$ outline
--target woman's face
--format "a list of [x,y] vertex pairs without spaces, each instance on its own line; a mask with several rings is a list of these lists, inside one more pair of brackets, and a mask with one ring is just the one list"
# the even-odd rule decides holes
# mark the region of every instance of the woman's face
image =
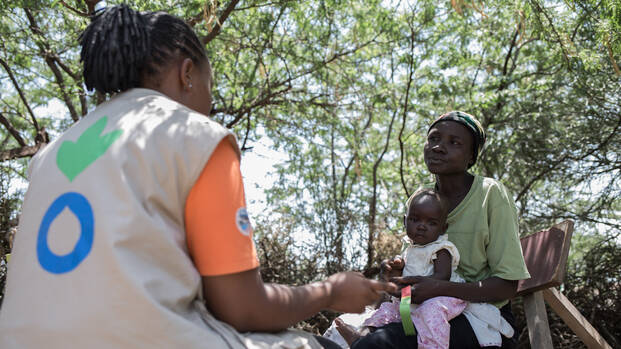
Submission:
[[464,173],[467,171],[469,165],[473,160],[473,136],[466,126],[454,121],[442,121],[435,124],[428,133],[427,140],[424,146],[424,160],[427,167],[431,173],[438,175],[444,175]]

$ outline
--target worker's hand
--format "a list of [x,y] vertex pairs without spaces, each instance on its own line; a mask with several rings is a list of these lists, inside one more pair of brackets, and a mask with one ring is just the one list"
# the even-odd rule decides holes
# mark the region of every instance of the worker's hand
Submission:
[[397,286],[393,283],[367,279],[361,273],[355,272],[342,272],[329,277],[325,282],[330,298],[328,308],[335,311],[353,313],[360,313],[364,311],[366,305],[374,303],[382,296],[382,292],[386,292],[393,293],[397,291]]
[[401,257],[397,256],[397,257],[391,259],[387,259],[381,262],[380,269],[380,279],[384,281],[390,281],[391,278],[401,276],[405,266],[405,262]]

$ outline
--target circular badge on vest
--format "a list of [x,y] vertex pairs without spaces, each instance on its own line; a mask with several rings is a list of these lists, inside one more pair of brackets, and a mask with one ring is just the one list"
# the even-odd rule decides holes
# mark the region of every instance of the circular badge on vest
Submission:
[[[86,257],[90,252],[92,248],[94,237],[94,215],[90,204],[84,196],[75,192],[68,192],[58,197],[51,205],[46,212],[40,226],[37,239],[37,256],[40,263],[41,267],[51,273],[60,274],[69,272],[76,268]],[[52,223],[61,213],[66,207],[75,215],[79,222],[81,229],[80,236],[73,250],[69,253],[65,255],[58,255],[50,250],[47,239],[49,230]]]
[[242,234],[246,236],[249,236],[251,229],[249,218],[247,211],[245,207],[244,207],[237,209],[236,216],[236,223],[237,227]]

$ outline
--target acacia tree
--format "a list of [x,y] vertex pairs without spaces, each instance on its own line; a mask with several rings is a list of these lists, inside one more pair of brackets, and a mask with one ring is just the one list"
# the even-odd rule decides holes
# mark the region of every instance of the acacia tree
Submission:
[[[268,136],[289,159],[277,167],[275,184],[267,193],[271,210],[258,217],[257,237],[267,280],[301,283],[344,269],[357,269],[372,277],[377,271],[377,262],[397,250],[405,199],[421,184],[432,181],[422,162],[422,147],[429,122],[447,110],[460,109],[478,115],[489,133],[489,142],[473,172],[501,179],[514,194],[520,211],[522,233],[529,233],[567,217],[576,220],[577,236],[585,236],[589,243],[575,245],[572,263],[578,275],[586,275],[619,251],[620,175],[621,117],[621,92],[619,64],[621,57],[621,15],[616,1],[498,1],[490,8],[477,1],[434,1],[248,0],[171,2],[166,0],[134,1],[138,10],[165,10],[188,20],[205,44],[214,69],[215,103],[211,117],[236,132],[243,152],[250,151],[257,140]],[[15,224],[18,200],[28,158],[107,97],[84,90],[76,40],[101,0],[8,0],[0,3],[0,126],[3,200],[2,246],[8,250],[7,233]],[[314,237],[303,249],[286,237],[297,231]],[[568,277],[574,290],[590,290],[600,283],[579,283],[580,278]],[[604,320],[600,326],[614,339],[621,331]],[[589,249],[604,250],[602,259],[586,259]],[[310,251],[297,263],[294,256],[302,251]]]

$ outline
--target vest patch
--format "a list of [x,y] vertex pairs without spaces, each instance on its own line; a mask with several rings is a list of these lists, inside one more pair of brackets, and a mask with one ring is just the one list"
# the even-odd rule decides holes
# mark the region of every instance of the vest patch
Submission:
[[101,135],[107,123],[107,118],[105,115],[84,131],[79,137],[76,142],[68,141],[64,141],[60,146],[57,153],[57,166],[69,180],[70,182],[79,174],[98,158],[105,153],[111,144],[115,142],[122,133],[122,130],[117,130]]
[[[42,268],[51,273],[58,274],[69,272],[76,268],[87,256],[90,252],[93,244],[94,236],[94,215],[90,204],[84,196],[75,192],[68,192],[58,197],[51,205],[46,212],[40,226],[37,239],[37,257]],[[61,213],[66,206],[75,215],[79,222],[81,229],[80,237],[72,251],[65,255],[58,255],[50,250],[47,239],[49,229],[52,223]]]
[[251,229],[249,218],[247,211],[245,207],[244,207],[237,209],[236,216],[236,223],[237,227],[242,234],[246,236],[249,236]]

